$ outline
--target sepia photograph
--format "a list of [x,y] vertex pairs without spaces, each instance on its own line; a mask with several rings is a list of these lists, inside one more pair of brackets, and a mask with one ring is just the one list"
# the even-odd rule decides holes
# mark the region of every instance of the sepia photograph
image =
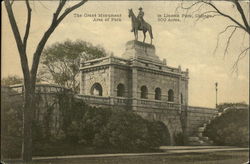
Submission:
[[250,2],[245,0],[130,0],[5,0],[1,4],[1,126],[1,157],[0,162],[4,164],[227,164],[249,164],[249,65],[250,43]]

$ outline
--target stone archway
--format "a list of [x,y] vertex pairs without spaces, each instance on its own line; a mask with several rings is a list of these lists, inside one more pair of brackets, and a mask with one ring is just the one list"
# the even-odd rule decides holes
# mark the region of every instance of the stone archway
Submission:
[[174,91],[171,89],[169,89],[168,92],[168,101],[173,102],[174,102]]
[[117,96],[120,97],[124,97],[125,95],[125,86],[124,85],[120,83],[119,85],[118,83],[117,90]]
[[162,121],[167,128],[169,134],[168,138],[169,136],[169,145],[173,146],[174,144],[175,146],[174,135],[174,134],[170,124],[167,120],[162,120]]
[[161,90],[158,86],[155,90],[155,100],[161,100]]
[[102,96],[103,94],[103,89],[100,83],[94,83],[91,88],[90,91],[91,95],[98,96]]
[[143,99],[147,99],[148,97],[148,89],[145,85],[141,87],[141,98]]
[[173,140],[172,135],[170,131],[168,126],[163,122],[161,122],[165,125],[166,129],[165,127],[165,132],[163,134],[164,138],[166,139],[163,144],[165,144],[162,146],[165,146],[174,145],[172,144]]
[[[145,118],[145,119],[149,120],[153,120],[161,122],[165,127],[165,129],[163,133],[162,131],[163,136],[166,140],[162,144],[162,146],[168,146],[173,145],[175,144],[173,132],[173,127],[171,123],[168,119],[167,120],[165,116],[164,118],[164,113],[162,116],[162,113],[146,113],[142,114],[142,113],[139,114]],[[147,115],[143,115],[145,114],[146,114]]]

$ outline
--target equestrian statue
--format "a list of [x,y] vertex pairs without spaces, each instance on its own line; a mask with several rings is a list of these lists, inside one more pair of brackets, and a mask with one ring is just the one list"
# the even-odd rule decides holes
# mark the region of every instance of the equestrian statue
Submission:
[[144,12],[143,12],[141,7],[140,6],[138,15],[136,18],[135,14],[134,14],[132,9],[128,9],[129,11],[129,18],[131,18],[132,25],[132,29],[131,32],[134,32],[135,40],[138,40],[138,31],[142,31],[144,36],[143,43],[145,42],[146,37],[146,33],[148,30],[151,40],[151,45],[152,43],[153,36],[152,29],[152,28],[150,24],[149,24],[145,21],[144,20],[143,15],[144,17]]

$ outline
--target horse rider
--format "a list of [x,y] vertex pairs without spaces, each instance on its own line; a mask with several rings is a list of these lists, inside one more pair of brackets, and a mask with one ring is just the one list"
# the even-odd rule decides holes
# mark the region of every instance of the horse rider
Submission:
[[[144,16],[144,12],[141,10],[143,10],[141,6],[139,9],[139,12],[137,18],[139,21],[139,27],[138,25],[139,29],[142,29],[142,26],[144,21],[143,16]],[[135,31],[133,29],[132,28],[131,32]]]
[[140,22],[139,27],[140,28],[142,29],[142,26],[144,21],[143,16],[144,16],[144,12],[141,10],[143,10],[141,6],[139,9],[139,12],[137,18]]

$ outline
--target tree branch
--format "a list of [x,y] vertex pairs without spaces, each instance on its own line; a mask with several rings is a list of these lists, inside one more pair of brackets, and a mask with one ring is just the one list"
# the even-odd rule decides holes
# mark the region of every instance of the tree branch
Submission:
[[66,0],[61,0],[55,14],[54,15],[52,22],[49,28],[45,33],[39,43],[34,54],[33,58],[33,62],[31,70],[31,79],[32,81],[36,81],[36,77],[39,61],[42,51],[48,39],[52,33],[58,25],[69,13],[83,5],[88,0],[83,0],[73,6],[66,9],[58,19],[56,19],[58,16],[60,12],[65,4]]
[[69,13],[83,5],[83,4],[87,2],[87,0],[82,0],[82,1],[78,3],[71,7],[67,8],[63,14],[58,18],[58,23],[60,23]]
[[10,2],[11,7],[12,6],[14,2],[14,0],[13,0],[11,1]]
[[238,55],[238,57],[233,66],[232,69],[233,70],[232,73],[236,71],[237,73],[238,71],[238,64],[241,59],[246,56],[247,52],[248,50],[249,52],[250,47],[249,47],[245,49]]
[[30,80],[29,69],[27,57],[25,50],[24,50],[22,41],[20,33],[14,16],[11,5],[9,0],[4,0],[4,1],[6,8],[10,23],[11,24],[11,28],[13,32],[15,38],[16,44],[18,49],[21,62],[22,72],[23,70],[24,82],[27,87]]
[[184,7],[183,5],[183,1],[181,4],[181,8],[184,9],[188,10],[192,8],[194,6],[202,2],[198,1],[196,2],[191,5],[187,7]]
[[224,58],[225,56],[228,52],[228,49],[231,39],[237,28],[236,26],[228,38],[226,45],[226,47],[224,53]]
[[57,19],[58,19],[58,15],[59,15],[66,2],[66,0],[60,0],[58,7],[56,11],[53,15],[52,24],[55,23],[56,23]]
[[248,33],[250,34],[250,28],[246,18],[243,10],[241,6],[238,1],[239,0],[233,0],[234,4],[236,5],[237,9],[239,12],[243,21]]
[[216,51],[217,51],[220,38],[220,34],[221,35],[224,33],[230,28],[234,27],[235,28],[239,28],[239,26],[232,25],[228,25],[230,26],[227,26],[224,30],[219,33],[217,37],[217,41],[216,46],[213,52],[214,55]]
[[221,12],[216,6],[209,2],[203,1],[203,3],[205,3],[209,5],[213,8],[220,14],[225,17],[229,19],[239,26],[241,28],[247,32],[249,31],[245,28],[247,27],[245,27],[240,23],[230,16]]
[[28,0],[24,0],[26,1],[27,13],[27,20],[26,29],[23,40],[24,51],[26,52],[27,44],[27,40],[29,35],[31,20],[31,15],[32,9],[31,8]]

